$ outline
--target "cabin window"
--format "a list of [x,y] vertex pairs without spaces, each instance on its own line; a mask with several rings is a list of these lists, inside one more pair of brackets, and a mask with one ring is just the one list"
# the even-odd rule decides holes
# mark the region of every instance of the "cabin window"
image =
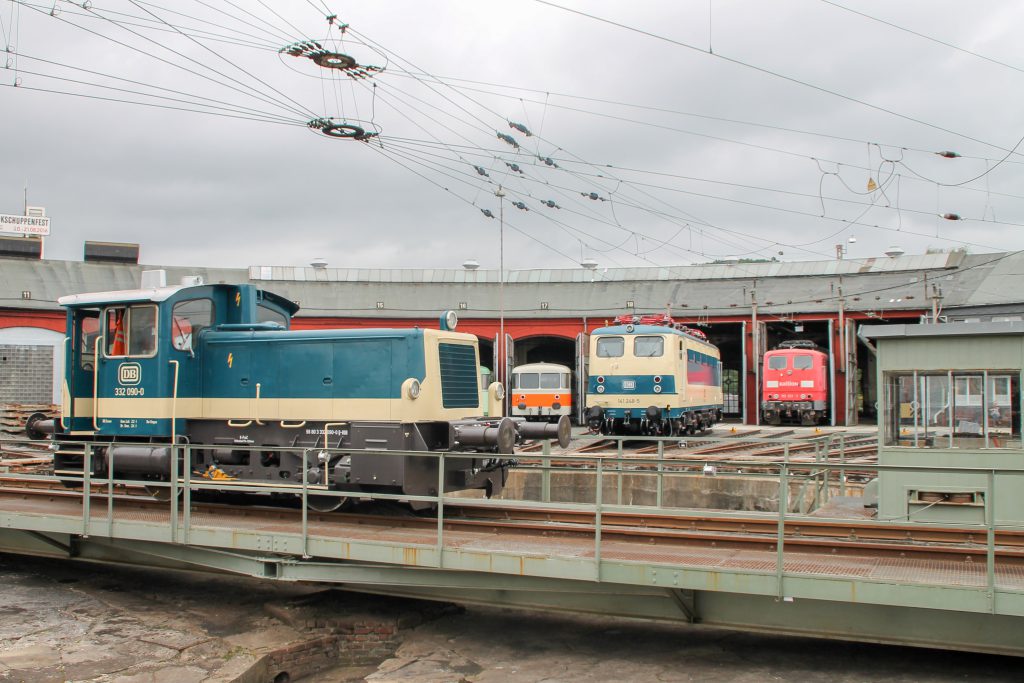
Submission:
[[212,300],[205,298],[178,302],[173,306],[171,324],[171,342],[174,349],[182,351],[191,351],[201,330],[212,325],[214,318],[214,309]]
[[82,369],[91,372],[94,368],[95,353],[97,340],[100,335],[100,324],[99,311],[90,310],[79,313],[80,317],[79,330],[80,338],[79,343],[80,355],[79,362]]
[[783,355],[770,356],[768,360],[768,368],[776,370],[785,370],[787,366],[787,357]]
[[261,304],[257,306],[257,318],[258,322],[270,322],[277,323],[287,330],[288,326],[288,317],[281,312]]
[[109,357],[149,357],[155,355],[157,334],[157,306],[146,305],[108,307],[105,312],[105,355]]
[[808,354],[799,354],[794,356],[793,361],[793,365],[794,369],[811,369],[813,366],[813,357]]
[[562,379],[563,375],[560,373],[540,373],[540,388],[545,389],[559,389],[563,387]]
[[624,337],[598,337],[596,345],[596,355],[600,358],[605,358],[622,357],[624,354]]
[[1020,373],[1003,371],[987,372],[964,373],[887,373],[885,383],[885,414],[884,441],[886,445],[922,448],[1020,448]]
[[515,388],[520,389],[538,389],[540,385],[540,376],[536,373],[520,373],[516,375],[516,384]]
[[661,357],[664,353],[664,338],[660,336],[637,336],[634,340],[634,357]]

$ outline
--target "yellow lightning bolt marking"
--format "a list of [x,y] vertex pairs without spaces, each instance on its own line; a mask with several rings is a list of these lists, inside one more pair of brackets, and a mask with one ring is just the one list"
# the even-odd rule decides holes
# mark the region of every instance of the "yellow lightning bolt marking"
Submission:
[[236,292],[235,299],[236,306],[240,306],[240,292]]
[[227,362],[230,369],[231,368],[233,363],[233,354],[229,353],[227,358]]

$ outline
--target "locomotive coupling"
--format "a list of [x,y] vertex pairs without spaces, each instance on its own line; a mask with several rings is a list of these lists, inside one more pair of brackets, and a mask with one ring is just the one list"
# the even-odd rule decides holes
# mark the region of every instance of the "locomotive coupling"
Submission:
[[42,440],[55,433],[56,429],[56,420],[49,418],[44,414],[38,412],[30,415],[26,422],[25,430],[31,440]]
[[571,427],[568,416],[562,415],[556,424],[532,422],[528,422],[523,418],[516,418],[516,427],[521,437],[525,439],[557,439],[559,446],[567,449],[571,436]]
[[513,454],[518,434],[515,422],[510,418],[505,417],[498,420],[464,420],[451,422],[452,437],[451,442],[453,446],[462,447],[455,449],[470,448],[493,449],[498,453],[505,454]]

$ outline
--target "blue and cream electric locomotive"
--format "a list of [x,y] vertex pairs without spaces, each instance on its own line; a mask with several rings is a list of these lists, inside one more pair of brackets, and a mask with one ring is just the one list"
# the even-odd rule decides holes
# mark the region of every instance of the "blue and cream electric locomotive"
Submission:
[[[515,444],[522,438],[556,438],[567,444],[570,425],[544,426],[494,416],[494,406],[502,406],[502,385],[489,385],[491,417],[481,418],[477,337],[455,331],[455,314],[442,315],[440,329],[289,330],[297,304],[248,284],[204,285],[199,278],[186,278],[180,286],[166,286],[164,271],[147,271],[141,289],[63,296],[58,302],[67,309],[67,349],[60,420],[31,419],[29,433],[55,435],[55,473],[67,482],[82,481],[83,442],[93,442],[92,471],[143,480],[169,481],[172,471],[215,472],[220,479],[301,487],[306,452],[305,482],[325,490],[432,496],[438,494],[438,459],[383,451],[438,451],[480,453],[480,457],[444,459],[444,490],[481,489],[494,496],[503,488]],[[172,444],[190,444],[191,461],[172,469]],[[332,509],[344,502],[343,496],[311,496],[312,505]],[[374,451],[364,455],[329,451],[324,448]]]
[[608,434],[677,435],[706,430],[721,419],[723,400],[719,351],[701,332],[677,324],[667,315],[633,316],[617,316],[613,325],[594,330],[590,340],[589,373],[586,401],[588,425],[592,431]]

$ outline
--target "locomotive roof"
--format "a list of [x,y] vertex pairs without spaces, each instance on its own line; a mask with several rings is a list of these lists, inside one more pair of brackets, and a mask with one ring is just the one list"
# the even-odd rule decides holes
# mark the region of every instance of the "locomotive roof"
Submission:
[[525,364],[517,366],[513,369],[513,373],[522,372],[532,372],[555,371],[569,372],[570,371],[569,367],[559,364],[544,362]]
[[152,288],[145,288],[99,292],[92,292],[63,296],[58,298],[58,304],[62,306],[75,306],[90,305],[114,302],[136,302],[140,301],[155,302],[163,302],[179,291],[187,288],[184,284]]
[[[63,296],[57,299],[57,303],[62,306],[71,307],[97,305],[111,303],[151,302],[157,303],[165,301],[180,291],[188,289],[217,288],[236,288],[245,285],[205,284],[203,285],[171,285],[158,287],[83,293]],[[263,299],[276,305],[288,312],[289,316],[293,315],[299,310],[299,306],[293,302],[281,296],[262,289]]]
[[[672,327],[661,325],[650,325],[637,324],[633,325],[616,325],[594,329],[590,334],[595,335],[611,334],[618,335],[641,335],[645,334],[650,335],[673,334],[693,340],[697,342],[713,346],[709,341],[699,338],[685,332]],[[628,330],[631,326],[632,330]]]

